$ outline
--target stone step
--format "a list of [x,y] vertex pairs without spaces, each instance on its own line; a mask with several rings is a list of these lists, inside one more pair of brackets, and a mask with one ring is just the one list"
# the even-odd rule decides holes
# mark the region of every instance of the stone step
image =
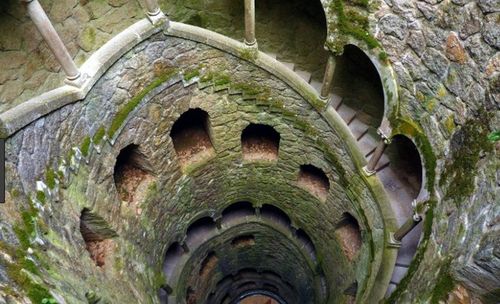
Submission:
[[360,149],[363,153],[367,159],[369,159],[371,155],[370,151],[371,153],[375,149],[377,144],[378,144],[378,139],[377,139],[369,132],[368,132],[358,139],[358,145]]
[[338,108],[342,103],[343,98],[340,96],[334,93],[331,93],[331,95],[329,103],[331,106],[337,110]]
[[[348,125],[351,131],[356,139],[362,135],[363,133],[367,131],[369,127],[364,123],[358,119],[356,118],[354,118]],[[362,151],[362,152],[366,153],[361,149],[361,144],[360,146],[358,141],[358,145]]]
[[312,74],[306,71],[298,69],[295,69],[294,73],[295,72],[297,74],[308,83],[310,82]]
[[342,104],[338,109],[337,111],[341,118],[347,123],[352,117],[355,113],[356,111],[344,104]]
[[310,83],[310,84],[318,93],[319,94],[321,92],[322,84],[321,82],[315,80],[311,80]]
[[392,276],[391,281],[391,283],[395,284],[399,284],[402,279],[408,270],[408,268],[407,267],[395,266]]

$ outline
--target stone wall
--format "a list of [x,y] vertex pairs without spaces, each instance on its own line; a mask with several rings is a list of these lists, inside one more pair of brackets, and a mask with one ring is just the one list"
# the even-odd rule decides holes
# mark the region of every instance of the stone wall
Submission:
[[[61,86],[65,76],[58,63],[27,14],[23,3],[15,0],[5,0],[0,5],[0,64],[3,68],[0,72],[0,113],[42,93]],[[121,31],[138,20],[145,17],[144,11],[136,0],[72,0],[64,1],[40,0],[41,4],[72,57],[79,66],[96,50],[106,42]]]
[[500,102],[499,82],[500,68],[500,34],[499,30],[500,4],[496,1],[430,1],[406,1],[388,0],[381,1],[380,5],[372,14],[375,34],[383,46],[396,73],[399,86],[400,102],[400,120],[393,125],[403,125],[406,121],[421,127],[431,142],[432,152],[437,157],[436,204],[430,242],[422,254],[423,260],[411,279],[405,281],[390,302],[402,302],[429,301],[433,303],[446,298],[447,293],[461,284],[477,295],[491,293],[500,287],[498,279],[500,262],[498,255],[492,254],[492,248],[497,244],[499,224],[498,219],[499,214],[497,172],[499,146],[486,140],[491,131],[498,131]]
[[[380,264],[373,257],[383,249],[383,219],[371,188],[360,178],[360,172],[350,160],[351,153],[339,135],[313,107],[282,82],[253,65],[201,44],[158,34],[134,48],[109,69],[82,101],[68,105],[28,125],[7,140],[7,199],[2,216],[2,250],[9,256],[0,270],[2,283],[17,286],[3,292],[4,297],[21,301],[26,294],[33,301],[52,296],[60,302],[78,303],[97,296],[112,302],[121,302],[136,298],[139,303],[156,301],[156,291],[164,281],[159,273],[163,257],[168,245],[182,236],[189,223],[202,214],[219,214],[225,206],[238,201],[250,201],[257,205],[268,203],[278,206],[289,214],[295,226],[306,230],[315,244],[333,301],[342,301],[342,292],[356,279],[359,283],[359,293],[370,287],[367,281],[377,273]],[[215,156],[181,169],[169,133],[174,121],[189,108],[200,108],[209,113]],[[143,202],[137,204],[121,201],[116,191],[113,170],[118,152],[133,142],[137,144],[150,163],[154,180],[149,186]],[[240,133],[250,122],[270,124],[282,135],[278,162],[243,162],[241,156]],[[111,239],[112,246],[102,268],[96,267],[85,251],[83,240],[78,231],[80,212],[84,207],[106,219],[119,236]],[[357,217],[362,229],[364,242],[360,254],[352,264],[347,261],[333,232],[336,224],[346,211]],[[321,202],[296,184],[301,164],[312,164],[323,169],[332,183],[326,203]],[[25,266],[21,261],[32,258],[38,271]],[[12,276],[13,271],[22,273],[21,277]],[[14,253],[8,250],[16,246],[20,249]]]

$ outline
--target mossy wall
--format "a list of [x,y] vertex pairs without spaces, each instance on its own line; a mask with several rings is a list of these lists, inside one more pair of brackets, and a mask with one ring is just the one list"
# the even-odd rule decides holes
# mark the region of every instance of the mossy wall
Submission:
[[[30,249],[23,247],[24,253],[37,263],[39,274],[28,274],[49,292],[55,300],[63,298],[70,303],[86,302],[88,297],[101,297],[103,301],[118,302],[134,299],[146,303],[157,301],[156,292],[161,284],[158,280],[164,253],[171,242],[182,236],[190,222],[202,213],[215,214],[231,203],[244,200],[257,204],[269,203],[278,206],[290,215],[294,225],[307,231],[314,243],[330,294],[340,294],[355,278],[362,287],[365,281],[378,270],[377,264],[372,265],[373,253],[381,249],[383,221],[376,203],[366,183],[352,184],[347,194],[345,188],[347,180],[360,180],[359,172],[349,160],[349,153],[341,138],[308,102],[280,81],[249,63],[243,63],[234,57],[203,45],[158,34],[137,46],[122,58],[103,76],[84,100],[64,107],[29,125],[7,140],[7,157],[8,195],[2,219],[6,233],[5,244],[15,246],[21,235],[14,230],[27,225],[19,217],[20,211],[28,207],[28,197],[32,198],[39,213],[35,218],[44,229],[28,237]],[[181,170],[168,132],[175,121],[186,109],[199,107],[210,115],[211,134],[216,156]],[[143,201],[138,205],[120,201],[113,181],[113,167],[120,150],[131,143],[137,144],[152,166],[155,179]],[[240,132],[250,123],[264,123],[272,126],[281,134],[279,162],[248,163],[241,160]],[[85,251],[85,245],[79,231],[79,216],[84,207],[107,220],[111,228],[118,234],[102,268],[97,267]],[[364,236],[364,245],[355,263],[348,263],[333,233],[335,225],[345,211],[357,216]],[[312,164],[323,169],[329,178],[331,186],[327,201],[323,203],[296,184],[300,164]],[[2,294],[11,298],[25,298],[29,288],[7,276],[11,290],[2,289]],[[112,123],[136,96],[144,96],[122,121],[122,128],[111,128]],[[200,84],[184,85],[182,73],[200,69]],[[36,187],[38,180],[54,188],[49,191]],[[104,135],[113,130],[113,146]],[[2,257],[3,265],[18,264]],[[47,172],[47,167],[56,172],[57,178]],[[335,304],[341,299],[333,296],[330,301]],[[254,87],[254,92],[245,92],[247,87]],[[83,147],[84,152],[71,147]],[[160,77],[162,82],[152,86]]]

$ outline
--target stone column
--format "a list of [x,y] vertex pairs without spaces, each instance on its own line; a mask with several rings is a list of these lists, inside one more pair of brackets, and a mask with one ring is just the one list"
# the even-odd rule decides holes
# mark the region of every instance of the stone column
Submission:
[[27,10],[30,17],[54,55],[61,66],[65,73],[69,84],[74,85],[78,87],[82,85],[84,80],[80,72],[66,48],[40,4],[37,0],[23,0],[27,5]]
[[222,228],[222,216],[220,216],[215,219],[216,228],[219,230]]
[[161,20],[166,18],[159,6],[157,0],[144,0],[147,11],[147,16],[150,21],[152,24],[156,24]]
[[327,100],[330,94],[332,88],[333,82],[333,78],[335,70],[336,64],[336,59],[334,55],[330,54],[328,60],[325,71],[320,96],[322,99]]
[[245,14],[245,37],[244,41],[246,45],[250,46],[254,46],[256,44],[255,31],[255,0],[244,0]]
[[415,214],[411,217],[407,219],[407,220],[394,234],[394,238],[397,242],[401,242],[402,239],[420,223],[422,219],[422,217]]
[[378,144],[367,165],[363,168],[366,175],[370,176],[376,173],[375,169],[387,146],[388,146],[384,140],[381,140]]
[[367,165],[363,169],[364,173],[368,176],[370,176],[376,173],[375,169],[386,148],[391,142],[390,135],[392,131],[389,121],[384,117],[383,118],[381,124],[377,131],[377,133],[381,136],[381,140],[378,144]]

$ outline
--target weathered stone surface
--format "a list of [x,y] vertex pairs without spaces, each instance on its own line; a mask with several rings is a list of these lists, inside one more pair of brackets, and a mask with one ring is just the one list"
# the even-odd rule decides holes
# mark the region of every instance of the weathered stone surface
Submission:
[[388,35],[391,35],[401,40],[405,38],[407,34],[407,25],[405,21],[400,17],[396,15],[391,15],[389,14],[380,19],[380,27],[383,32]]
[[456,34],[452,33],[451,32],[446,41],[446,54],[448,58],[452,61],[454,61],[462,64],[466,62],[466,54],[465,50]]
[[422,58],[422,60],[426,67],[427,67],[432,71],[438,75],[440,77],[444,77],[446,74],[449,64],[448,60],[446,58],[442,53],[437,51],[434,49],[428,49],[424,54]]

